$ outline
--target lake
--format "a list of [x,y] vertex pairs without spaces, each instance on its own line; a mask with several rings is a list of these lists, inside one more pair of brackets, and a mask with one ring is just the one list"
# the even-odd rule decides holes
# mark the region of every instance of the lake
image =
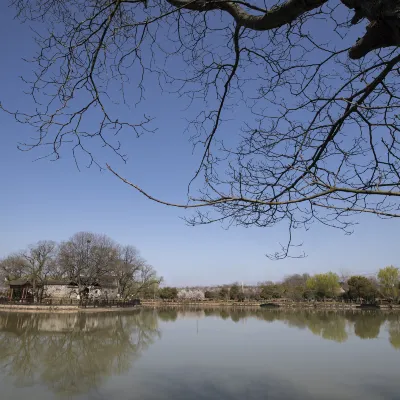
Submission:
[[9,400],[32,399],[95,399],[142,400],[169,399],[173,400],[216,399],[269,399],[331,400],[358,399],[367,400],[400,398],[400,314],[371,311],[327,312],[308,311],[209,309],[140,309],[133,311],[93,313],[63,314],[0,313],[0,398]]

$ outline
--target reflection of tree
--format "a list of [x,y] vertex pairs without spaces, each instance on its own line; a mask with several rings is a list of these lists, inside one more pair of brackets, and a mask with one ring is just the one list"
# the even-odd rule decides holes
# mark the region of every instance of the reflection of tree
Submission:
[[167,322],[171,321],[172,322],[176,320],[178,316],[178,313],[176,309],[169,308],[171,309],[162,309],[158,310],[157,314],[160,320]]
[[[314,310],[312,309],[306,310],[274,309],[268,310],[263,309],[239,308],[224,308],[217,307],[203,309],[204,317],[217,316],[225,320],[229,318],[235,323],[247,318],[256,318],[265,322],[282,321],[289,326],[301,329],[308,329],[314,334],[320,336],[325,339],[339,342],[345,342],[348,338],[348,333],[346,327],[349,322],[353,325],[355,334],[362,339],[375,339],[379,334],[381,325],[388,319],[388,315],[378,311],[334,311]],[[396,320],[392,322],[391,337],[391,342],[395,347],[396,340],[398,340],[398,346],[400,349],[400,322]],[[186,315],[188,311],[178,310],[178,315]],[[161,315],[159,311],[160,319]]]
[[100,385],[105,378],[113,374],[120,374],[128,370],[133,362],[160,334],[158,328],[156,314],[139,312],[125,314],[120,313],[110,314],[72,314],[54,315],[18,314],[0,315],[0,365],[9,375],[14,377],[17,385],[31,385],[39,382],[52,388],[55,392],[72,395],[80,393],[86,393]]
[[396,349],[400,349],[400,316],[396,314],[391,314],[388,319],[389,325],[389,340],[392,346]]
[[220,316],[220,309],[212,308],[205,308],[204,310],[204,314],[206,317],[213,316]]
[[348,336],[346,330],[346,320],[343,314],[333,312],[329,312],[309,310],[270,310],[266,311],[254,311],[257,318],[270,322],[277,320],[283,321],[289,326],[295,327],[301,329],[309,329],[313,334],[318,335],[328,340],[333,340],[338,342],[342,342],[346,341]]
[[354,328],[355,334],[362,339],[373,339],[378,337],[380,332],[380,328],[382,324],[386,320],[385,316],[381,313],[377,312],[369,312],[361,314],[354,314],[354,323],[355,321]]
[[315,334],[319,335],[325,339],[340,342],[345,342],[348,337],[346,330],[346,321],[344,317],[335,313],[325,313],[321,314],[315,313],[310,313],[308,323],[308,328]]
[[233,321],[237,323],[238,322],[241,320],[246,318],[247,317],[247,313],[246,310],[240,309],[236,309],[238,310],[232,310],[230,315],[232,320]]
[[225,320],[229,318],[230,316],[230,312],[227,310],[224,309],[220,311],[220,317]]
[[322,337],[325,339],[340,342],[346,341],[348,337],[346,330],[346,320],[343,315],[333,312],[329,312],[309,310],[299,310],[295,311],[276,311],[276,319],[282,320],[290,326],[296,327],[300,329],[309,329],[314,334]]

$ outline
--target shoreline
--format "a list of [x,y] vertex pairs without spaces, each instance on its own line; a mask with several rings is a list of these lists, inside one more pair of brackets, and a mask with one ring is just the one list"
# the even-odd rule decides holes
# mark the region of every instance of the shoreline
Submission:
[[[142,301],[141,306],[145,308],[161,308],[170,307],[172,308],[181,307],[218,308],[258,308],[266,310],[292,309],[311,310],[372,310],[375,308],[359,308],[360,304],[354,304],[334,302],[315,302],[317,303],[293,302],[288,303],[282,302],[253,302],[249,303],[229,302],[150,302]],[[400,311],[400,304],[392,305],[392,306],[384,304],[379,306],[381,307],[376,311],[382,310]],[[270,304],[274,304],[277,306],[267,307],[260,307],[261,305],[266,303]]]
[[6,305],[2,304],[0,307],[0,312],[16,312],[39,313],[79,313],[118,312],[137,310],[140,309],[140,306],[124,307],[95,307],[81,308],[77,306],[53,306],[39,305],[35,306],[19,305]]
[[287,303],[273,302],[277,306],[267,307],[260,307],[262,302],[241,303],[235,302],[149,302],[143,301],[140,306],[124,307],[93,307],[81,308],[77,305],[54,305],[50,306],[46,305],[14,305],[0,304],[0,312],[17,312],[40,313],[95,313],[132,311],[142,309],[189,308],[220,308],[243,309],[250,308],[268,311],[273,310],[321,310],[344,311],[348,310],[359,311],[400,311],[400,305],[381,305],[379,309],[369,308],[359,308],[360,304],[336,303],[332,302],[308,303]]

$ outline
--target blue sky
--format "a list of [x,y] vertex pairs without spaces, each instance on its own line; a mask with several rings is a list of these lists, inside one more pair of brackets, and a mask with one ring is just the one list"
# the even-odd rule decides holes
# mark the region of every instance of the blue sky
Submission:
[[[332,271],[371,272],[389,264],[398,265],[399,253],[398,237],[399,221],[378,219],[370,216],[356,217],[358,223],[352,236],[346,236],[342,232],[315,224],[310,231],[297,234],[297,241],[303,241],[308,257],[302,260],[288,259],[281,261],[271,261],[264,255],[277,249],[278,243],[285,240],[286,226],[280,226],[268,229],[254,228],[233,228],[226,230],[218,225],[189,227],[180,218],[191,214],[150,202],[106,172],[101,172],[95,168],[77,170],[70,153],[64,152],[61,160],[54,162],[45,160],[34,161],[40,153],[17,151],[17,142],[26,139],[33,132],[28,128],[17,124],[7,115],[0,113],[1,140],[0,153],[0,257],[43,239],[62,241],[78,231],[90,231],[107,234],[119,243],[135,245],[170,285],[214,284],[237,281],[248,283],[278,279],[290,273]],[[187,184],[199,162],[198,154],[192,155],[192,147],[184,133],[185,121],[184,103],[175,97],[160,94],[153,105],[153,111],[157,118],[159,130],[138,139],[125,140],[125,148],[130,160],[124,165],[107,152],[100,153],[102,160],[109,162],[121,172],[156,196],[175,201],[184,202]],[[12,108],[23,107],[26,100],[22,93],[24,87],[19,76],[29,71],[29,66],[20,59],[32,54],[34,48],[30,30],[13,19],[13,11],[2,4],[0,8],[0,51],[3,56],[0,65],[0,100]],[[150,85],[147,90],[150,94],[158,88]]]

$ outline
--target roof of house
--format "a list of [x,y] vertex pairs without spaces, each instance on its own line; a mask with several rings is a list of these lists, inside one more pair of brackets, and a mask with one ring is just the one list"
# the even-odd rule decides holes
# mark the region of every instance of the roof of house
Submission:
[[[43,282],[38,282],[38,285],[42,284],[42,283],[46,285],[69,285],[74,283],[69,280],[63,279],[50,279]],[[32,281],[28,279],[24,278],[19,278],[21,279],[12,280],[7,283],[11,286],[17,286],[32,285]]]
[[10,281],[7,283],[11,286],[20,286],[29,285],[31,284],[29,280],[25,279],[17,279],[15,280]]

